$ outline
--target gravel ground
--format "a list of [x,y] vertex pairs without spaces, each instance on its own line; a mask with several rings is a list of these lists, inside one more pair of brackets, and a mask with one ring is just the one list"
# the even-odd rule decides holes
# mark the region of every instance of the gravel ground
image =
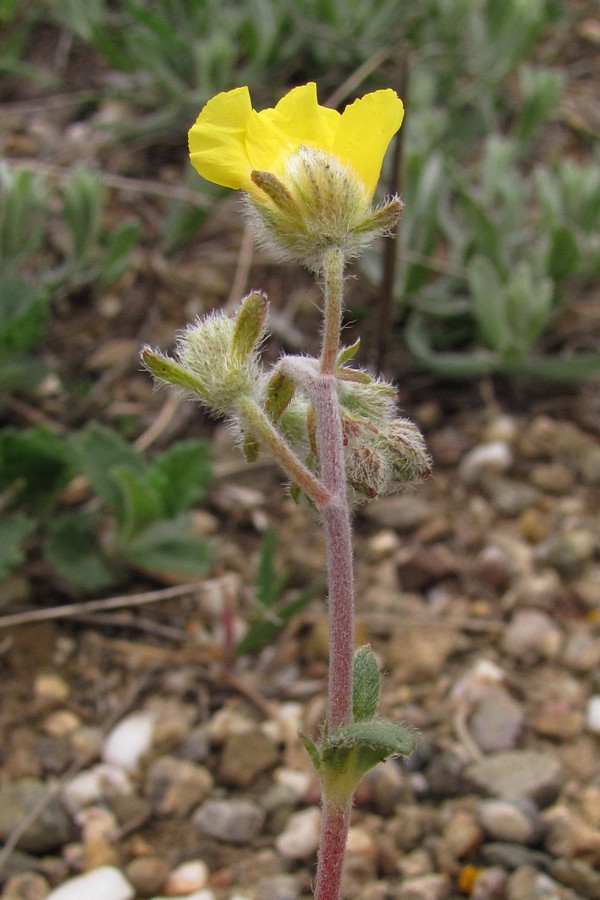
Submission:
[[[358,643],[371,642],[385,672],[382,713],[410,722],[422,732],[418,748],[407,762],[390,761],[371,772],[356,793],[343,897],[370,900],[600,898],[600,520],[600,458],[598,402],[592,389],[536,403],[527,415],[466,390],[464,407],[445,414],[443,400],[418,402],[412,412],[425,430],[434,461],[434,477],[410,493],[376,502],[359,513],[356,531]],[[294,573],[289,592],[322,578],[322,547],[314,519],[283,496],[275,471],[263,465],[219,479],[198,519],[203,529],[219,536],[214,572],[198,589],[143,607],[90,620],[40,622],[5,632],[1,694],[0,839],[9,841],[34,809],[12,855],[5,854],[3,900],[56,900],[187,897],[197,900],[296,900],[309,897],[319,830],[318,786],[296,732],[316,733],[324,708],[327,627],[322,599],[317,599],[262,653],[231,662],[224,651],[224,626],[233,610],[233,629],[242,633],[250,604],[260,530],[276,523],[282,564]],[[224,430],[213,438],[222,472],[237,467],[236,452]]]

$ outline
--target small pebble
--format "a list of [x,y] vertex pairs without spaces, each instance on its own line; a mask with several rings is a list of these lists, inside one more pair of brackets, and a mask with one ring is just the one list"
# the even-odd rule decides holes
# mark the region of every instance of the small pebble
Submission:
[[506,800],[487,800],[479,803],[476,810],[479,821],[489,837],[493,840],[529,844],[537,842],[540,832],[540,820],[536,805],[525,800],[510,801]]
[[491,441],[475,447],[464,456],[459,465],[459,475],[463,482],[469,485],[476,485],[484,475],[505,473],[512,466],[513,460],[513,455],[509,444],[504,441]]
[[154,714],[149,712],[142,711],[133,713],[121,720],[108,735],[102,748],[102,758],[104,762],[118,766],[128,770],[136,770],[139,766],[141,759],[148,751],[152,745],[152,740],[156,722]]
[[120,767],[102,763],[74,776],[64,787],[61,795],[63,803],[72,814],[100,801],[117,795],[126,796],[133,793],[133,785],[128,775]]
[[506,895],[506,900],[543,900],[560,900],[565,896],[561,892],[558,884],[548,876],[538,871],[531,866],[522,866],[512,873],[508,880]]
[[492,754],[477,761],[468,766],[465,774],[475,787],[485,794],[507,799],[518,797],[525,797],[540,805],[546,805],[556,797],[562,783],[560,763],[552,754],[531,750],[514,750]]
[[561,858],[552,861],[549,870],[549,874],[562,884],[567,885],[572,889],[566,896],[571,900],[577,900],[581,897],[592,900],[600,900],[600,872],[585,859],[569,859]]
[[295,876],[291,875],[273,875],[260,880],[256,885],[256,900],[281,900],[299,900],[301,893],[301,889]]
[[600,833],[597,828],[590,826],[578,815],[564,805],[556,805],[546,810],[542,817],[546,830],[544,842],[547,850],[555,856],[569,858],[582,857],[593,863],[600,863]]
[[67,682],[62,678],[55,674],[43,674],[36,677],[33,684],[33,693],[36,698],[47,701],[64,702],[70,694],[70,688]]
[[562,642],[562,634],[549,615],[539,610],[533,609],[520,609],[515,612],[504,632],[502,643],[504,652],[515,658],[530,661],[540,658],[554,659],[559,652]]
[[189,761],[170,756],[162,756],[153,761],[148,770],[145,787],[145,793],[151,800],[154,810],[163,815],[171,815],[181,818],[185,817],[191,810],[205,800],[213,786],[213,778],[206,767]]
[[505,888],[508,876],[506,872],[499,867],[490,867],[478,873],[475,879],[470,895],[471,900],[506,900]]
[[97,900],[133,900],[136,891],[120,870],[111,866],[103,866],[85,874],[73,878],[51,891],[46,900],[82,900],[86,898]]
[[219,768],[219,781],[224,784],[235,787],[247,787],[251,784],[264,772],[270,769],[277,763],[279,756],[277,749],[270,738],[261,730],[255,729],[243,734],[231,734],[224,741]]
[[477,705],[470,720],[469,725],[472,737],[483,752],[488,753],[514,749],[518,744],[525,726],[526,716],[522,705],[515,700],[503,688],[498,688],[488,693]]
[[288,821],[285,829],[275,841],[275,845],[280,854],[286,858],[294,860],[308,859],[315,853],[319,845],[320,837],[321,816],[320,811],[317,807],[309,807],[292,815]]
[[46,717],[43,723],[43,729],[49,736],[58,738],[70,736],[80,728],[81,722],[80,718],[70,710],[61,709],[55,711]]
[[[36,778],[27,777],[14,781],[7,781],[0,785],[0,841],[5,841],[30,813],[44,801],[48,800],[48,786]],[[18,843],[19,849],[38,854],[48,853],[60,847],[69,840],[72,835],[73,827],[58,799],[54,796],[44,806],[41,812],[28,826]]]
[[50,892],[50,887],[47,880],[42,875],[32,872],[25,872],[14,875],[5,882],[2,896],[3,900],[45,900]]
[[548,701],[539,710],[532,719],[531,724],[537,734],[556,740],[563,741],[571,740],[581,734],[585,725],[585,717],[583,711],[571,708],[570,704],[565,701]]
[[156,856],[140,856],[130,861],[126,867],[125,872],[128,879],[135,889],[136,893],[142,897],[148,897],[162,889],[169,874],[170,864],[166,859]]
[[568,635],[563,652],[563,661],[565,665],[574,671],[582,673],[596,671],[600,666],[600,639],[594,635],[587,629],[580,627],[574,630]]
[[572,490],[575,480],[573,472],[561,463],[553,463],[545,464],[541,463],[533,467],[530,473],[530,481],[536,487],[548,492],[555,494],[566,494]]
[[593,734],[600,734],[600,695],[594,695],[590,697],[587,705],[586,714],[586,726]]
[[164,885],[164,893],[170,897],[177,897],[184,896],[194,891],[200,890],[206,887],[209,877],[209,870],[207,864],[201,859],[190,860],[179,865],[168,875]]
[[475,814],[468,810],[459,809],[452,813],[444,827],[443,836],[444,848],[450,858],[454,860],[461,859],[474,853],[479,847],[483,840],[483,832]]
[[248,800],[222,800],[212,799],[204,802],[194,814],[192,820],[194,824],[207,834],[226,843],[241,845],[251,842],[253,838],[259,834],[265,821],[265,811],[257,804]]
[[587,565],[594,557],[596,541],[592,532],[583,528],[575,528],[568,531],[551,536],[548,540],[536,548],[536,554],[539,561],[554,567],[563,577],[570,579],[580,577],[584,572]]
[[378,851],[376,843],[370,832],[360,826],[354,826],[349,829],[344,867],[345,878],[358,879],[362,881],[373,878],[376,874],[378,857]]
[[432,874],[405,880],[396,893],[397,900],[446,900],[450,895],[450,883],[448,877],[445,875]]

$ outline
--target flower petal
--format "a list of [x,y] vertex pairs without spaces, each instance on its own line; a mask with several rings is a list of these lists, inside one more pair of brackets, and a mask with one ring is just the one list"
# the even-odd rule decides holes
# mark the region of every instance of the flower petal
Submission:
[[189,148],[191,162],[200,174],[209,181],[234,189],[248,189],[251,184],[250,175],[253,167],[250,163],[246,149],[246,132],[249,120],[253,112],[248,88],[244,86],[230,91],[219,93],[206,104],[189,132]]
[[363,182],[369,198],[374,194],[380,174],[383,161],[390,140],[400,127],[404,114],[404,107],[394,90],[387,89],[373,92],[353,102],[343,112],[332,149],[341,161],[351,166]]
[[341,118],[338,111],[318,105],[316,84],[312,82],[292,89],[272,108],[253,113],[249,121],[246,139],[247,152],[253,168],[281,175],[285,169],[285,160],[298,150],[300,146],[312,146],[331,151]]

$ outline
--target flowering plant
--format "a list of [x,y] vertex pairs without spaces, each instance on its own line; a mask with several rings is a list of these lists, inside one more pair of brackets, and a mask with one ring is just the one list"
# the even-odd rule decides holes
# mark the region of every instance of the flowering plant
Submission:
[[227,417],[242,438],[244,453],[251,460],[261,452],[271,452],[289,478],[292,497],[306,499],[316,508],[323,525],[327,552],[330,655],[327,719],[319,743],[300,735],[321,780],[323,802],[322,833],[315,889],[316,900],[338,900],[353,791],[363,774],[383,759],[411,752],[416,738],[408,727],[376,716],[381,682],[378,667],[369,646],[354,651],[354,598],[350,506],[396,490],[429,474],[429,461],[421,434],[412,423],[396,415],[396,389],[350,364],[360,345],[340,346],[345,264],[376,236],[391,230],[401,212],[402,202],[396,197],[375,208],[372,203],[387,146],[403,120],[403,104],[392,90],[376,91],[349,105],[342,114],[319,105],[314,83],[292,89],[273,109],[254,111],[246,87],[216,95],[204,108],[189,133],[190,159],[203,178],[243,192],[260,237],[317,272],[323,287],[323,335],[320,359],[284,355],[268,373],[260,366],[259,347],[267,324],[268,299],[256,290],[245,298],[234,318],[218,312],[190,326],[182,336],[173,359],[147,347],[141,357],[153,376],[190,392],[214,412]]
[[259,234],[268,239],[285,255],[300,260],[318,271],[321,251],[332,244],[343,249],[347,258],[357,255],[377,234],[393,226],[402,207],[398,199],[375,210],[371,206],[387,146],[402,122],[404,111],[402,102],[392,90],[376,91],[349,105],[342,114],[317,103],[316,84],[310,83],[292,90],[273,108],[257,112],[252,108],[248,89],[243,87],[217,95],[207,103],[189,132],[190,159],[199,173],[210,181],[246,192]]

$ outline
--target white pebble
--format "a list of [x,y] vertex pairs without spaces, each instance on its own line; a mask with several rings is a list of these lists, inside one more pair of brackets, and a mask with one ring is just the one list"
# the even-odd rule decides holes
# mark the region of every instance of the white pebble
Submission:
[[110,866],[103,866],[71,879],[51,892],[45,900],[82,900],[82,898],[89,898],[95,900],[133,900],[135,892],[132,886],[121,872],[117,868]]
[[485,473],[498,474],[505,472],[512,466],[513,456],[510,446],[504,441],[491,441],[476,446],[465,455],[460,464],[459,470],[464,482],[470,484],[476,483]]
[[133,786],[128,776],[121,768],[107,764],[99,764],[88,770],[81,772],[65,785],[62,792],[62,801],[69,811],[73,814],[108,797],[121,796],[129,796],[133,791]]
[[600,695],[593,695],[589,700],[587,705],[586,720],[587,728],[594,733],[600,734]]
[[313,781],[313,776],[311,773],[285,767],[280,767],[274,771],[273,776],[275,782],[289,789],[298,800],[300,800],[305,797]]
[[209,868],[203,860],[190,860],[180,865],[171,872],[164,886],[164,890],[169,897],[181,897],[186,895],[193,891],[197,891],[206,887],[209,876]]
[[293,814],[290,818],[284,830],[275,842],[277,849],[281,855],[289,859],[306,859],[314,854],[319,846],[321,816],[318,807],[310,807]]
[[141,711],[131,714],[123,719],[114,727],[105,740],[102,750],[102,761],[130,770],[138,768],[141,758],[150,749],[156,721],[154,713]]

